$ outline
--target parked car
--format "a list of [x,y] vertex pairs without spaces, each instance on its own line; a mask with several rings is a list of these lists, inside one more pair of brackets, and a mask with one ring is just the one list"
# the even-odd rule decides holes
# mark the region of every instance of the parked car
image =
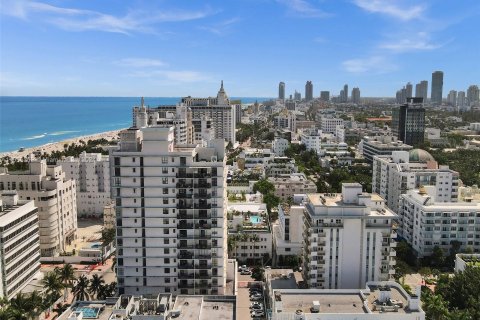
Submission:
[[251,309],[256,310],[263,310],[263,303],[257,302],[252,302],[250,306]]
[[253,310],[255,311],[251,311],[251,316],[254,317],[261,317],[265,316],[265,312],[262,310]]
[[238,271],[240,271],[240,272],[244,270],[249,270],[249,268],[245,265],[241,265],[240,267],[239,265]]
[[251,271],[247,269],[248,270],[244,270],[240,271],[240,274],[243,275],[250,275],[253,273]]

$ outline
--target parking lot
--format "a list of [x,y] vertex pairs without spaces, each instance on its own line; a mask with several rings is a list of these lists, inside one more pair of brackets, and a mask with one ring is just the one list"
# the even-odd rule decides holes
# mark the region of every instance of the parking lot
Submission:
[[[250,299],[250,295],[249,284],[256,281],[249,275],[242,275],[237,271],[238,286],[237,305],[237,312],[236,317],[240,320],[247,319],[252,319],[250,306],[252,302]],[[265,298],[263,295],[263,299],[259,300],[265,307],[264,298]],[[257,319],[265,319],[265,317],[258,317]],[[262,310],[265,311],[265,309]]]

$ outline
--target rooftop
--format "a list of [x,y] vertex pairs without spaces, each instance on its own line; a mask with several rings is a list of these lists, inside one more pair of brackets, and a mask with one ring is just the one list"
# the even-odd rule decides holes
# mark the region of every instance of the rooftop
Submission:
[[179,318],[187,320],[233,320],[235,317],[235,307],[236,303],[235,297],[229,296],[177,296],[173,310],[179,310],[180,314]]

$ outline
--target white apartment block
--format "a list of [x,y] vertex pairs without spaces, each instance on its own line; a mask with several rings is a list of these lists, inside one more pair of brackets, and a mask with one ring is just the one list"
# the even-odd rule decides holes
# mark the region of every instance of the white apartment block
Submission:
[[274,177],[276,176],[290,174],[295,173],[299,170],[295,164],[295,159],[286,157],[274,157],[272,161],[271,159],[265,166],[265,175],[268,177],[272,176]]
[[304,206],[298,206],[278,205],[278,224],[273,224],[274,250],[274,254],[278,263],[278,256],[299,256],[303,254],[302,248],[303,246],[303,220]]
[[285,151],[289,146],[289,141],[286,139],[278,137],[275,137],[272,143],[272,149],[273,153],[277,156],[283,156],[285,155]]
[[398,213],[400,220],[400,225],[399,232],[412,246],[420,258],[431,255],[435,246],[441,247],[447,254],[453,241],[461,244],[460,252],[470,247],[476,253],[480,252],[480,203],[470,202],[439,202],[435,200],[435,186],[421,187],[420,190],[410,190],[405,194],[400,197]]
[[334,118],[330,117],[322,116],[320,122],[320,128],[322,132],[329,133],[336,133],[337,127],[338,126],[344,126],[344,120],[339,118]]
[[0,175],[0,191],[5,190],[16,190],[20,200],[34,200],[35,205],[38,209],[39,221],[40,247],[42,256],[57,256],[61,253],[66,251],[66,247],[76,238],[77,222],[77,218],[76,181],[72,179],[67,179],[61,166],[57,165],[47,165],[46,160],[37,160],[31,159],[29,166],[29,170],[25,171],[9,172],[5,169]]
[[395,151],[408,151],[413,149],[413,147],[409,145],[405,144],[401,141],[397,140],[397,138],[391,135],[384,135],[380,136],[376,136],[372,137],[367,136],[363,138],[359,145],[359,149],[367,161],[372,162],[374,156],[383,155],[391,155]]
[[314,150],[318,155],[323,157],[327,154],[343,155],[348,153],[348,144],[344,143],[344,135],[339,139],[335,134],[322,132],[322,130],[318,130],[308,131],[308,130],[301,133],[300,136],[301,143],[305,145],[307,150]]
[[395,257],[396,253],[394,249],[396,234],[394,230],[394,220],[398,217],[385,206],[385,201],[376,194],[363,193],[361,184],[356,183],[343,183],[341,194],[308,194],[305,202],[304,227],[304,278],[310,288],[339,289],[346,289],[363,288],[368,281],[386,281],[394,274]]
[[269,149],[263,149],[247,148],[243,151],[242,151],[238,157],[240,159],[245,159],[245,169],[255,168],[259,168],[260,170],[264,171],[266,166],[269,162],[273,161],[275,154]]
[[34,204],[34,200],[18,200],[18,196],[14,190],[9,192],[4,192],[0,200],[0,249],[2,254],[0,264],[0,298],[10,299],[26,286],[40,270],[40,249],[38,219],[38,211]]
[[111,150],[110,156],[112,184],[112,198],[115,199],[117,223],[117,273],[119,294],[156,294],[160,293],[185,294],[224,294],[226,281],[227,241],[226,210],[226,180],[225,141],[221,139],[212,140],[202,147],[198,145],[174,145],[174,128],[149,126],[141,129],[132,128],[121,132],[121,138],[118,148]]
[[269,177],[268,180],[270,182],[275,186],[275,190],[274,194],[278,197],[285,201],[289,198],[293,198],[295,194],[309,193],[313,193],[317,191],[315,183],[307,178],[304,173],[291,173],[293,174],[280,175],[273,177]]
[[294,112],[289,111],[285,109],[285,110],[280,113],[279,115],[274,117],[273,120],[273,124],[275,128],[282,129],[286,129],[291,131],[294,132],[296,131],[296,116]]
[[458,172],[452,170],[447,166],[439,166],[428,152],[419,149],[415,149],[409,152],[403,151],[393,151],[391,156],[375,156],[373,163],[372,192],[378,193],[381,197],[385,199],[388,207],[396,213],[398,209],[398,203],[400,196],[410,190],[419,188],[421,186],[435,186],[435,198],[437,202],[455,202],[458,198],[458,190],[459,176]]
[[70,157],[57,161],[57,165],[61,166],[67,179],[75,179],[77,187],[77,215],[80,217],[99,217],[103,214],[104,206],[110,202],[110,184],[109,159],[108,155],[103,155],[99,153],[90,153],[82,152],[78,158]]
[[[275,320],[291,319],[296,320],[331,320],[425,320],[425,313],[421,308],[420,285],[414,295],[409,295],[398,283],[391,281],[383,282],[368,282],[364,287],[352,289],[272,289],[273,285],[268,285],[269,296],[272,313],[270,319]],[[270,282],[275,283],[274,279]]]

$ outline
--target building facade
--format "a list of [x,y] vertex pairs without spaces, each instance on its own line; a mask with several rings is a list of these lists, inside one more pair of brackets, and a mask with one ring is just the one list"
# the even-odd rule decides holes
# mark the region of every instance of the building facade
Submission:
[[112,185],[112,198],[115,202],[117,222],[117,274],[119,293],[157,294],[161,292],[177,294],[224,294],[226,280],[227,240],[226,211],[226,180],[225,143],[223,139],[210,140],[203,148],[198,145],[174,145],[174,128],[149,126],[141,129],[132,128],[121,132],[121,139],[118,148],[110,153]]
[[415,96],[415,97],[422,98],[423,98],[423,101],[426,102],[428,98],[428,81],[424,80],[417,84],[416,83]]
[[436,104],[440,104],[442,103],[443,91],[443,79],[444,75],[442,71],[436,71],[432,73],[431,96],[431,102]]
[[330,91],[321,91],[320,94],[320,100],[322,101],[326,101],[324,102],[330,101]]
[[274,260],[276,265],[281,265],[280,257],[293,256],[299,257],[303,254],[302,250],[303,244],[303,216],[305,208],[300,205],[293,206],[285,205],[278,205],[278,224],[273,225],[274,250]]
[[458,192],[459,176],[458,172],[452,170],[447,166],[438,166],[433,157],[424,150],[414,149],[409,152],[403,151],[394,151],[391,156],[375,156],[373,162],[372,191],[377,193],[386,200],[387,206],[397,213],[400,196],[410,190],[418,188],[421,186],[434,186],[436,190],[435,198],[437,202],[455,202],[458,198]]
[[365,136],[360,143],[359,149],[361,150],[363,155],[368,162],[373,162],[374,156],[381,155],[391,155],[395,151],[408,151],[414,148],[400,141],[396,137],[389,135],[384,135],[382,136],[375,136],[373,137]]
[[279,85],[279,89],[278,98],[281,100],[285,100],[285,84],[284,82],[280,82]]
[[313,85],[312,81],[307,81],[305,87],[305,101],[308,101],[306,102],[313,100]]
[[397,217],[392,211],[386,208],[384,200],[376,194],[363,193],[361,184],[355,183],[343,183],[341,194],[307,194],[304,216],[304,266],[303,270],[304,278],[310,288],[337,289],[348,289],[363,288],[368,281],[382,281],[390,279],[394,275],[395,255],[395,243],[392,239],[397,238],[394,229],[394,221]]
[[430,256],[433,252],[435,246],[442,248],[447,255],[453,243],[459,244],[459,252],[465,252],[468,248],[476,253],[480,252],[480,203],[470,202],[440,202],[435,200],[435,195],[436,191],[434,187],[429,186],[414,190],[410,190],[405,194],[401,195],[398,207],[398,213],[400,221],[400,225],[399,232],[402,236],[413,248],[420,257]]
[[89,153],[83,152],[78,158],[70,157],[57,161],[57,165],[61,166],[67,179],[72,179],[76,181],[77,189],[76,195],[77,197],[77,215],[80,217],[100,217],[103,213],[104,208],[110,201],[110,178],[109,159],[108,155],[103,155],[99,153]]
[[4,298],[9,299],[13,297],[29,283],[40,270],[40,247],[38,210],[35,206],[33,200],[19,200],[16,191],[5,192],[0,199],[0,247],[2,254],[0,266],[0,298]]
[[352,103],[359,104],[360,102],[360,89],[357,87],[356,87],[352,89]]
[[291,173],[293,174],[279,175],[273,177],[269,177],[268,180],[275,186],[275,190],[274,194],[278,197],[285,201],[294,196],[295,194],[310,193],[316,192],[317,188],[314,182],[310,180],[306,177],[304,173]]
[[398,139],[409,145],[414,145],[423,144],[424,140],[425,118],[425,111],[420,101],[416,101],[417,98],[412,98],[409,103],[393,109],[392,114],[392,125],[391,129],[394,136]]
[[76,181],[72,179],[67,179],[65,173],[60,165],[47,165],[46,160],[39,160],[31,159],[29,166],[29,170],[20,172],[11,172],[5,171],[0,174],[0,191],[7,190],[16,190],[20,200],[34,200],[34,204],[38,209],[39,223],[40,245],[41,255],[47,257],[52,256],[56,256],[66,251],[68,245],[76,238],[77,224],[77,218]]

